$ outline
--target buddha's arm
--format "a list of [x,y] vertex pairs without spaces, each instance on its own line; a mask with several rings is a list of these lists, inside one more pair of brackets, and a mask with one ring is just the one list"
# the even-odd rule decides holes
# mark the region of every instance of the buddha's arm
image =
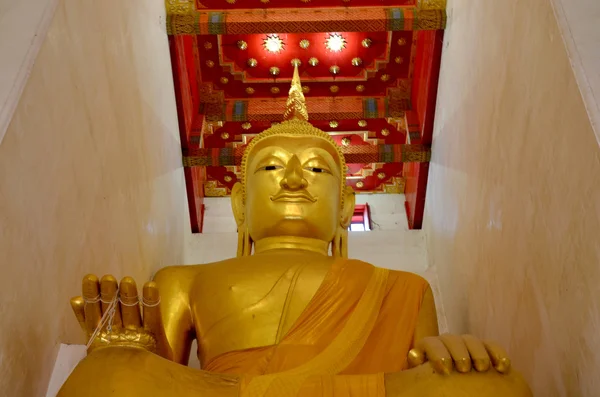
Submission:
[[167,346],[163,355],[170,360],[187,366],[192,341],[194,338],[194,328],[190,308],[189,293],[191,285],[193,281],[192,267],[176,266],[178,267],[169,267],[161,270],[155,275],[154,280],[157,283],[161,298],[161,312],[164,328],[164,334]]
[[420,309],[418,314],[418,318],[413,337],[413,346],[417,345],[417,342],[426,337],[433,336],[438,336],[439,334],[437,315],[433,294],[430,286],[428,286],[424,294]]

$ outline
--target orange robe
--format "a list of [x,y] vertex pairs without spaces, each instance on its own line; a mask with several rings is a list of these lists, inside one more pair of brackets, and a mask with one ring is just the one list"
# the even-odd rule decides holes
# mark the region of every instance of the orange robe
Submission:
[[407,368],[407,355],[412,346],[413,337],[422,300],[428,285],[425,280],[414,274],[377,268],[367,263],[355,260],[340,260],[332,267],[315,295],[293,326],[277,345],[261,347],[225,353],[210,360],[203,369],[213,372],[244,375],[242,396],[368,396],[385,396],[383,373],[396,372]]

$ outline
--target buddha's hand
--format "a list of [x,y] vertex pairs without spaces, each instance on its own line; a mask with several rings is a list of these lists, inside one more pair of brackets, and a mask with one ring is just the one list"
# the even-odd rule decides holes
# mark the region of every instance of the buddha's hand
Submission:
[[510,368],[510,361],[505,350],[494,342],[484,342],[472,335],[453,335],[445,334],[437,337],[427,337],[420,340],[408,355],[409,366],[414,367],[429,361],[436,372],[443,374],[450,374],[454,368],[461,373],[467,373],[473,369],[478,372],[487,372],[492,365],[499,373],[507,373]]
[[[116,277],[109,275],[104,276],[100,282],[95,275],[88,275],[83,278],[82,285],[82,296],[71,298],[71,305],[77,318],[89,341],[88,346],[88,353],[99,347],[114,346],[128,346],[139,347],[161,354],[165,347],[164,329],[160,312],[160,298],[156,283],[150,281],[144,285],[141,299],[139,298],[136,283],[131,277],[124,277],[118,287]],[[141,313],[140,306],[143,306],[143,319]]]

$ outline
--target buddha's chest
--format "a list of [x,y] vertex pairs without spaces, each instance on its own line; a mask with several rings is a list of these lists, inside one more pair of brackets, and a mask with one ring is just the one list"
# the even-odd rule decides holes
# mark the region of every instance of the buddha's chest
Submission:
[[226,352],[276,344],[289,330],[300,316],[320,286],[331,264],[329,257],[321,263],[313,261],[309,262],[303,260],[282,262],[246,264],[242,266],[231,266],[202,274],[195,283],[191,296],[192,314],[202,356],[207,359]]

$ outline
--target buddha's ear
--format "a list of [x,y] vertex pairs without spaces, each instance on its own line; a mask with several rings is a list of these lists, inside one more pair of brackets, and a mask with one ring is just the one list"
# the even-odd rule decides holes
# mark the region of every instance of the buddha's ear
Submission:
[[340,226],[344,229],[348,228],[352,220],[352,217],[354,213],[355,203],[355,194],[351,186],[346,186],[343,191],[344,197],[344,204],[342,209]]
[[243,195],[244,191],[242,184],[240,182],[236,182],[232,189],[231,196],[231,204],[234,217],[238,228],[244,224],[245,218],[245,208],[244,199]]

